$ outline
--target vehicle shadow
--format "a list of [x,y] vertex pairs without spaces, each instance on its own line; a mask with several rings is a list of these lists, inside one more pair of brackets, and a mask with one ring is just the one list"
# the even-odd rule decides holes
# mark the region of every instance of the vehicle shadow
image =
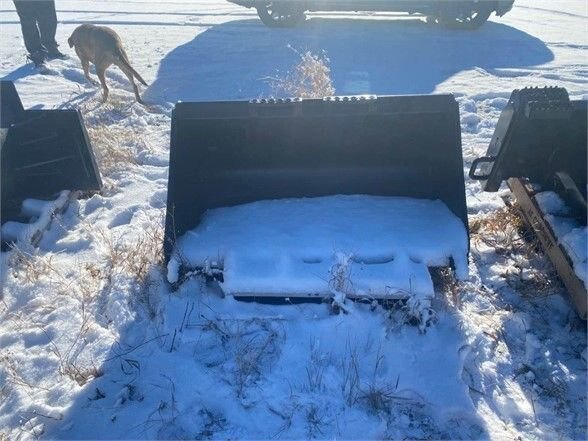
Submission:
[[289,29],[269,29],[256,20],[238,20],[215,26],[198,35],[191,41],[173,50],[162,60],[157,77],[145,94],[145,98],[151,101],[175,102],[181,100],[248,99],[271,95],[271,87],[264,78],[288,71],[296,64],[298,56],[295,51],[325,52],[331,62],[331,74],[337,94],[431,94],[438,85],[457,73],[473,69],[488,71],[499,68],[523,68],[542,64],[554,59],[553,53],[537,38],[507,25],[491,22],[476,32],[453,31],[431,26],[420,20],[385,20],[313,18],[300,27]]

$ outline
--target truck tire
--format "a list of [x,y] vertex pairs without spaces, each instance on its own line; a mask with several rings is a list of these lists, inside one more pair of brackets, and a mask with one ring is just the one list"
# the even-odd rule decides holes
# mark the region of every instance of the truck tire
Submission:
[[305,20],[305,10],[295,5],[275,5],[274,2],[266,2],[266,4],[262,6],[258,6],[257,9],[258,15],[263,23],[270,27],[293,27]]
[[459,10],[449,9],[442,11],[440,15],[436,17],[428,17],[427,21],[437,23],[449,29],[468,30],[475,30],[480,28],[488,20],[494,9],[487,4],[481,2],[470,8],[464,7],[464,9]]

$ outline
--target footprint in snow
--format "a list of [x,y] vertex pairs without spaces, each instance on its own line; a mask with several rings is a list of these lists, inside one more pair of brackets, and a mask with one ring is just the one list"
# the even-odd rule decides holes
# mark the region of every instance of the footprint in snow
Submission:
[[134,215],[140,207],[138,206],[132,206],[123,211],[116,214],[110,223],[109,222],[108,228],[112,229],[120,226],[129,224],[131,221]]
[[164,189],[156,191],[150,198],[150,203],[151,207],[159,209],[163,208],[166,206],[167,194],[167,190]]
[[84,215],[87,216],[93,213],[100,208],[112,209],[112,203],[100,195],[96,194],[86,201],[84,209]]

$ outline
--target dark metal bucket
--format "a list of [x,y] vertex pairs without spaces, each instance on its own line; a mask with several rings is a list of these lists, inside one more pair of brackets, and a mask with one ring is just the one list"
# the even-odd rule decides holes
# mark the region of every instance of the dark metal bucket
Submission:
[[468,229],[461,144],[459,109],[452,95],[427,96],[351,97],[308,100],[260,100],[253,102],[206,102],[178,103],[173,112],[165,241],[166,262],[170,257],[176,238],[197,226],[207,209],[237,205],[260,200],[358,194],[435,199],[443,201]]
[[59,192],[65,190],[90,191],[101,191],[102,183],[95,159],[81,115],[78,110],[24,110],[13,83],[6,81],[1,81],[1,125],[3,134],[1,145],[1,223],[11,220],[21,220],[20,212],[23,200],[28,198],[39,199],[54,199]]

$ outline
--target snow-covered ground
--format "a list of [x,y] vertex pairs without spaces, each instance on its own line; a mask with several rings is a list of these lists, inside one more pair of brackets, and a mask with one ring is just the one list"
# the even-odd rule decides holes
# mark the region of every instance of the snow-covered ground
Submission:
[[[319,438],[358,439],[586,439],[586,324],[575,316],[548,262],[519,237],[514,218],[498,194],[484,194],[477,183],[465,181],[472,236],[468,280],[457,284],[443,273],[436,276],[445,281],[434,300],[435,321],[424,333],[403,321],[403,310],[384,311],[380,306],[347,303],[344,310],[320,304],[270,305],[223,299],[194,277],[172,293],[162,266],[160,251],[167,182],[170,115],[175,100],[246,99],[269,96],[272,85],[263,79],[290,70],[297,61],[296,50],[327,51],[337,94],[453,93],[460,103],[465,171],[486,149],[500,112],[515,87],[553,85],[566,87],[574,99],[588,98],[586,1],[580,0],[516,0],[514,11],[474,32],[457,32],[429,27],[420,21],[383,14],[316,14],[300,28],[278,30],[266,29],[252,12],[221,0],[166,0],[160,1],[58,0],[58,40],[71,59],[50,62],[55,75],[37,75],[25,61],[25,53],[12,1],[0,0],[0,76],[14,80],[26,107],[75,107],[81,109],[99,159],[106,185],[103,194],[73,203],[34,249],[26,246],[1,255],[0,350],[0,439],[284,439]],[[109,103],[101,105],[101,91],[85,82],[79,62],[65,41],[77,25],[87,22],[111,26],[120,33],[133,65],[150,84],[143,93],[148,106],[137,105],[124,75],[113,67],[107,74],[112,91]]]

